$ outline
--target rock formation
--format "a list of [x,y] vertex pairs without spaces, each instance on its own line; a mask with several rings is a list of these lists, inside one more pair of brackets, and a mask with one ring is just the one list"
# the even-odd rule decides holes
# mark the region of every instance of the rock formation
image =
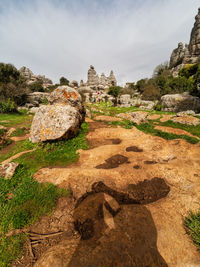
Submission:
[[187,93],[184,93],[180,94],[173,94],[165,95],[161,97],[161,102],[163,106],[163,111],[172,112],[177,112],[191,110],[191,109],[196,112],[199,112],[200,110],[200,98],[193,96],[192,96]]
[[178,43],[178,48],[174,49],[171,55],[170,60],[170,67],[174,76],[177,76],[180,69],[186,64],[192,64],[197,62],[198,58],[200,55],[200,9],[199,7],[197,16],[195,17],[195,21],[191,34],[189,45],[187,43],[184,48],[183,43]]
[[30,139],[33,143],[37,143],[43,141],[49,141],[63,139],[67,139],[75,136],[78,132],[82,122],[84,121],[85,115],[85,111],[82,101],[81,97],[76,90],[67,86],[60,86],[52,92],[49,97],[49,105],[44,105],[40,106],[36,114],[35,114],[31,128]]
[[19,69],[20,74],[26,78],[27,82],[27,84],[31,84],[38,81],[42,81],[43,87],[46,88],[51,85],[52,85],[52,81],[48,78],[47,78],[43,75],[34,75],[34,73],[28,68],[23,66],[23,67]]
[[99,76],[96,72],[94,68],[95,67],[91,65],[89,70],[88,71],[88,79],[86,83],[84,84],[83,80],[81,80],[80,85],[81,89],[85,89],[89,87],[89,88],[94,89],[103,89],[103,90],[110,87],[110,86],[115,85],[113,86],[117,85],[117,81],[114,75],[113,71],[111,71],[109,76],[107,78],[103,72],[99,78]]

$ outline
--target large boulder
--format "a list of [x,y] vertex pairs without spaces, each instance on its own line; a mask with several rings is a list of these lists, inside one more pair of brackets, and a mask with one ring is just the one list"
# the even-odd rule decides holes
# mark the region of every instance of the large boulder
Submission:
[[49,98],[49,105],[44,105],[40,106],[34,117],[33,122],[31,128],[30,136],[30,140],[34,143],[44,141],[48,141],[62,139],[66,139],[74,137],[78,132],[81,125],[84,120],[85,116],[85,110],[82,101],[81,97],[76,90],[67,86],[60,86],[52,92]]
[[161,97],[161,103],[163,106],[163,111],[172,112],[177,112],[191,110],[198,112],[200,109],[200,98],[193,96],[192,96],[187,93],[184,93],[180,94],[173,94],[165,95]]
[[124,94],[126,95],[121,95],[119,100],[120,102],[120,106],[123,107],[130,107],[131,105],[131,96],[128,94]]

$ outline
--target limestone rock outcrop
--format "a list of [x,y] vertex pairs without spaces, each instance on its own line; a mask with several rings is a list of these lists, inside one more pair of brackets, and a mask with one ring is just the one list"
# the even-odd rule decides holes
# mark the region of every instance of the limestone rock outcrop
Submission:
[[170,67],[172,70],[172,75],[177,76],[180,69],[186,64],[192,64],[197,62],[198,58],[200,55],[200,9],[199,7],[197,16],[195,17],[195,21],[191,34],[189,45],[187,43],[184,48],[183,42],[178,44],[178,48],[174,49],[171,55],[170,60]]
[[20,74],[26,78],[27,82],[28,85],[29,83],[29,85],[35,82],[40,81],[41,81],[44,88],[48,88],[47,87],[52,85],[53,84],[51,80],[48,78],[47,78],[43,75],[34,75],[34,73],[28,68],[24,66],[23,67],[19,69]]
[[89,70],[88,71],[88,78],[86,83],[83,82],[83,80],[81,80],[80,85],[81,89],[89,88],[94,89],[104,89],[108,88],[113,85],[114,86],[118,85],[117,84],[117,80],[116,79],[113,71],[111,71],[109,76],[107,78],[106,76],[103,72],[99,78],[99,76],[95,70],[94,66],[91,65]]
[[48,100],[50,93],[38,92],[32,92],[34,93],[27,94],[26,99],[26,105],[25,105],[27,108],[38,107],[39,105],[40,104],[47,100]]
[[186,93],[178,94],[173,94],[165,95],[161,97],[161,103],[163,106],[163,111],[172,112],[179,112],[183,111],[192,110],[196,112],[197,114],[200,110],[200,98],[193,96],[189,95],[186,91]]
[[62,139],[66,139],[74,137],[78,132],[82,122],[84,121],[85,115],[85,110],[82,101],[81,97],[76,90],[67,86],[60,86],[52,92],[49,97],[49,105],[44,105],[40,106],[34,117],[33,122],[31,128],[30,136],[30,140],[34,143],[45,141],[49,141]]
[[0,165],[0,177],[4,177],[5,179],[9,179],[14,175],[15,171],[19,165],[18,163],[11,162],[9,163],[4,165]]
[[131,96],[128,94],[124,94],[126,95],[121,95],[119,99],[120,103],[120,106],[123,107],[130,107],[131,105]]

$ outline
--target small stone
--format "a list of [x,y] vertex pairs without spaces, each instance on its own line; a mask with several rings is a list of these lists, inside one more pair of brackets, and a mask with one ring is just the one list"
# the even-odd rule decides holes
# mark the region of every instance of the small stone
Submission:
[[1,164],[0,169],[0,177],[4,177],[5,179],[9,179],[14,175],[16,168],[20,165],[17,163],[11,162],[3,166]]

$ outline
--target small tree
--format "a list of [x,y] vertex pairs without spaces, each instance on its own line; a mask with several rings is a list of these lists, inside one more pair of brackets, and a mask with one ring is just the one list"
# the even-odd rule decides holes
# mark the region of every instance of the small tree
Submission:
[[153,74],[153,78],[157,77],[157,76],[162,74],[163,72],[164,71],[169,69],[169,62],[167,61],[159,65],[154,69]]
[[60,85],[69,85],[69,80],[66,78],[65,77],[61,77],[60,80]]
[[111,95],[116,98],[118,97],[120,93],[122,88],[119,86],[111,86],[108,91],[108,94]]

